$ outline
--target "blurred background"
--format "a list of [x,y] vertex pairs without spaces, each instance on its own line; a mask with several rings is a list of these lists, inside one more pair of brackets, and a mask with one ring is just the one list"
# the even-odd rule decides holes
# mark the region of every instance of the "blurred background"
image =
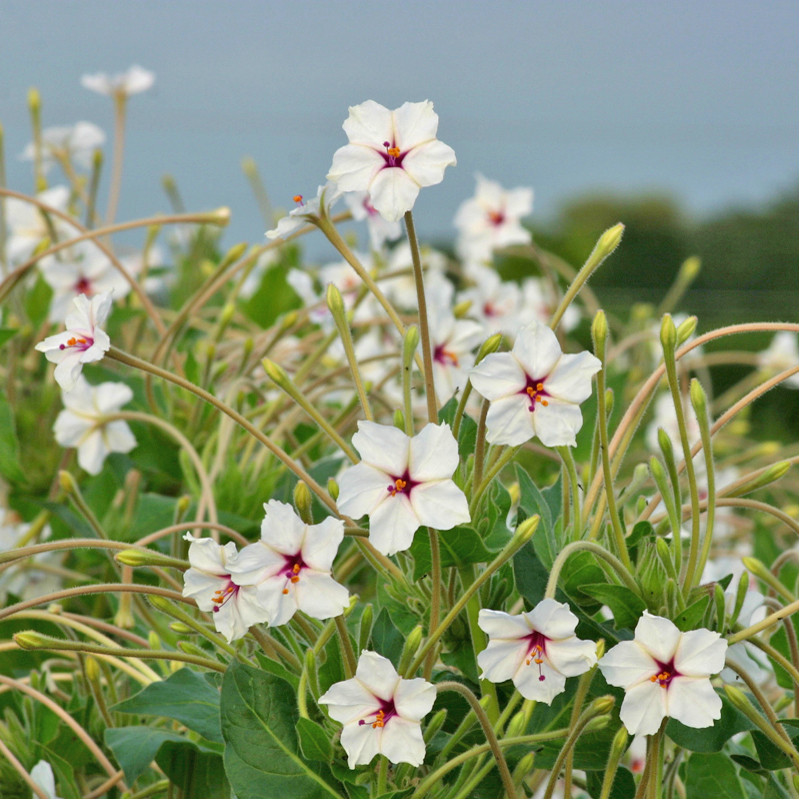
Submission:
[[[452,237],[452,218],[460,202],[473,193],[476,171],[509,187],[528,185],[535,189],[533,224],[538,240],[576,263],[582,261],[601,230],[620,219],[628,226],[624,246],[593,281],[615,307],[662,296],[682,260],[692,253],[703,258],[703,270],[683,305],[695,314],[716,316],[722,309],[730,322],[743,318],[797,319],[798,6],[795,0],[705,0],[701,3],[561,0],[470,2],[276,2],[118,1],[4,0],[0,27],[3,62],[0,86],[0,122],[4,126],[7,182],[15,190],[32,191],[31,164],[17,158],[31,136],[25,97],[30,86],[42,92],[44,127],[89,120],[112,134],[112,101],[80,87],[80,75],[102,71],[117,74],[136,62],[156,73],[156,86],[129,101],[125,166],[118,220],[143,216],[171,208],[161,180],[172,175],[187,210],[229,206],[234,214],[223,243],[262,242],[266,226],[240,165],[244,156],[256,160],[274,208],[288,207],[295,193],[313,196],[328,170],[334,150],[347,141],[340,127],[349,106],[370,98],[394,108],[406,100],[432,99],[440,118],[439,137],[455,149],[459,164],[447,171],[443,184],[422,192],[414,213],[422,236],[445,247]],[[307,252],[316,259],[328,259],[328,245],[316,233],[307,240]]]

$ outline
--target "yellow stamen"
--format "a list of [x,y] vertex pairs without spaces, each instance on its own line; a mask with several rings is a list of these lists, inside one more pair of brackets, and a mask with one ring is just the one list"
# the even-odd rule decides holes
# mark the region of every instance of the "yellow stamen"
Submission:
[[394,146],[392,147],[387,148],[387,154],[393,157],[398,157],[400,154],[400,150],[398,147]]

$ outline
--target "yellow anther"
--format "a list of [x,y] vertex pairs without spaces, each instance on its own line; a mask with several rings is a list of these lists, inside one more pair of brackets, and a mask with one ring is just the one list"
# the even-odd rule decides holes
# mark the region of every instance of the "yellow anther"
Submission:
[[393,157],[398,157],[400,154],[400,150],[398,147],[394,146],[392,147],[387,148],[387,154]]
[[293,197],[293,201],[296,203],[302,203],[303,201],[303,196],[299,194],[298,194]]

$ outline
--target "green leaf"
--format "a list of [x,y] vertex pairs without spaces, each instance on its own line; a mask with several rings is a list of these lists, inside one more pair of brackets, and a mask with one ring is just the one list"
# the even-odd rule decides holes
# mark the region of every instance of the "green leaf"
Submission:
[[105,730],[105,744],[109,747],[123,771],[127,782],[132,783],[146,770],[154,759],[161,745],[166,741],[186,741],[183,737],[161,729],[157,729],[146,726],[130,726],[122,728],[109,728]]
[[[632,773],[626,767],[619,767],[616,772],[613,781],[610,793],[608,798],[631,798],[635,797],[636,787]],[[605,775],[605,771],[587,771],[587,788],[590,796],[595,797],[599,797],[602,789],[602,785]]]
[[201,675],[188,668],[183,668],[172,674],[165,680],[149,685],[136,695],[114,706],[111,710],[134,714],[151,715],[173,718],[212,742],[223,742],[219,718],[220,697],[218,691],[211,687]]
[[[25,311],[29,318],[34,330],[39,329],[44,323],[48,313],[53,294],[53,290],[44,279],[40,271],[36,270],[37,277],[34,286],[25,292],[23,303]],[[70,303],[70,311],[74,307]]]
[[301,305],[299,298],[287,281],[288,267],[282,264],[278,264],[269,268],[262,277],[260,286],[250,298],[242,304],[243,310],[252,320],[265,329],[271,326],[281,314]]
[[[761,730],[753,730],[751,733],[761,765],[765,770],[777,770],[792,767],[792,762],[788,755],[774,744]],[[780,720],[794,744],[796,749],[798,746],[798,725],[797,720]]]
[[728,756],[720,753],[710,755],[693,753],[688,760],[686,771],[686,786],[687,798],[741,798],[745,796],[745,792],[737,773],[736,767]]
[[[769,644],[790,661],[792,657],[790,651],[786,629],[782,624],[775,633],[770,637]],[[791,675],[784,669],[782,665],[770,658],[769,659],[770,663],[774,669],[776,681],[780,687],[791,690],[794,685]]]
[[[544,598],[544,594],[549,575],[548,571],[540,560],[532,542],[528,542],[513,558],[514,579],[518,590],[530,606],[532,608]],[[538,530],[534,537],[538,534]]]
[[221,710],[222,728],[226,746],[224,755],[225,769],[233,791],[237,797],[316,798],[341,797],[338,793],[299,756],[296,728],[298,716],[295,701],[295,693],[286,682],[272,675],[239,663],[232,663],[223,677]]
[[231,789],[225,774],[222,755],[202,749],[190,742],[165,741],[160,747],[155,760],[158,765],[179,789],[179,796],[187,798],[198,798],[231,797]]
[[328,763],[333,759],[333,747],[331,741],[321,726],[308,718],[299,718],[296,727],[301,752],[308,761],[322,761]]
[[646,607],[645,602],[630,589],[624,586],[600,583],[596,584],[589,584],[581,587],[582,592],[592,597],[601,603],[607,605],[612,611],[617,629],[634,628]]
[[[447,531],[438,532],[440,548],[441,567],[445,568],[453,566],[460,567],[473,563],[489,562],[494,554],[488,550],[475,530],[466,526],[460,526]],[[430,572],[431,566],[431,556],[429,535],[427,529],[423,527],[418,530],[411,545],[410,551],[415,561],[413,580],[418,581],[421,577]]]
[[[600,584],[606,580],[605,574],[593,555],[586,551],[576,551],[568,557],[561,571],[561,579],[565,593],[585,608],[589,614],[600,608],[596,603],[586,603],[590,596],[584,593],[584,586]],[[591,606],[592,610],[585,607]]]
[[[463,414],[459,429],[458,440],[458,451],[463,462],[470,454],[474,453],[477,433],[477,425],[475,421],[466,414]],[[454,396],[440,410],[438,416],[439,422],[446,422],[452,427],[458,404],[458,398]]]
[[0,473],[9,481],[15,483],[26,483],[26,477],[19,460],[19,443],[15,425],[13,411],[4,393],[0,397]]
[[294,689],[297,689],[299,682],[299,676],[289,671],[281,664],[269,658],[261,653],[256,652],[255,656],[260,667],[264,670],[286,681],[292,685]]
[[387,609],[383,607],[374,623],[371,636],[375,651],[387,658],[395,664],[400,657],[405,638],[395,626]]
[[675,719],[670,719],[666,729],[667,735],[679,746],[697,753],[715,753],[720,751],[731,737],[738,732],[751,729],[754,725],[728,701],[727,696],[721,695],[722,706],[720,719],[716,720],[713,726],[702,728],[691,728],[682,724]]
[[708,606],[711,601],[711,597],[704,597],[691,604],[675,618],[674,623],[681,631],[685,632],[696,629],[703,618]]
[[18,329],[6,328],[0,328],[0,347],[7,341],[11,339],[18,331]]

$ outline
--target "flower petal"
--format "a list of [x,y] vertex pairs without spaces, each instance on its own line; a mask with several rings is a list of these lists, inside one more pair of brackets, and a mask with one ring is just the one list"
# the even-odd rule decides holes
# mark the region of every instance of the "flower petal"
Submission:
[[[364,191],[370,186],[378,172],[383,169],[385,162],[381,154],[371,147],[358,144],[350,144],[339,148],[334,154],[331,166],[326,178],[335,183],[339,191]],[[277,230],[275,235],[284,235],[286,231]]]
[[475,367],[470,371],[470,379],[473,386],[483,397],[492,401],[516,394],[524,389],[526,385],[526,375],[518,361],[509,353],[494,353],[487,356]]
[[524,614],[512,615],[502,611],[487,609],[481,609],[478,616],[478,625],[489,637],[494,638],[515,639],[529,636],[532,631],[530,624]]
[[658,665],[654,658],[635,641],[626,641],[618,644],[609,650],[599,661],[599,667],[607,682],[612,685],[626,688],[642,681],[649,681],[649,678],[658,672]]
[[573,635],[566,640],[556,641],[551,640],[546,643],[546,656],[556,670],[568,678],[583,674],[593,667],[597,661],[596,646],[594,642],[587,640],[581,640]]
[[348,680],[335,683],[319,698],[319,702],[328,705],[328,714],[332,719],[346,724],[357,721],[375,712],[381,704],[368,689],[357,679],[353,678]]
[[362,462],[344,471],[339,480],[339,489],[338,508],[341,513],[356,519],[366,514],[370,514],[381,504],[390,497],[388,487],[391,481],[388,474],[364,462]]
[[620,710],[620,718],[630,734],[653,734],[657,732],[663,719],[667,714],[667,693],[658,683],[645,680],[627,689]]
[[698,629],[683,634],[676,649],[674,664],[677,671],[682,675],[695,676],[706,676],[717,673],[723,670],[728,644],[719,634],[706,629]]
[[433,103],[427,100],[422,102],[406,102],[391,113],[393,126],[392,134],[395,138],[395,143],[401,151],[406,151],[428,141],[435,139],[438,127],[438,116],[433,109]]
[[576,445],[576,435],[582,425],[582,414],[579,406],[571,403],[561,401],[555,398],[549,398],[546,406],[540,402],[536,403],[535,411],[531,415],[533,428],[543,445],[550,447]]
[[436,698],[436,687],[420,677],[408,680],[403,679],[399,683],[394,694],[395,708],[398,714],[408,720],[418,721],[431,711]]
[[273,499],[264,505],[265,516],[261,526],[261,540],[267,546],[285,555],[295,555],[300,552],[306,532],[306,525],[297,515],[291,505]]
[[573,403],[580,403],[587,399],[592,393],[592,378],[601,368],[601,362],[587,351],[576,354],[565,354],[559,360],[555,368],[549,375],[546,382],[546,391],[554,397]]
[[564,691],[566,680],[565,676],[551,666],[546,660],[540,665],[533,663],[528,664],[524,659],[513,677],[513,683],[520,693],[528,699],[544,702],[549,705],[556,696]]
[[364,462],[383,471],[388,475],[402,475],[408,466],[410,438],[403,432],[391,425],[384,425],[361,419],[358,423],[358,431],[352,436],[352,442]]
[[386,499],[377,506],[370,514],[370,527],[369,542],[384,555],[392,555],[398,551],[407,549],[411,545],[415,532],[421,524],[406,494],[399,493],[393,498],[386,492]]
[[418,766],[423,763],[425,756],[425,746],[420,723],[394,716],[390,718],[381,732],[379,750],[393,763],[399,763],[403,762]]
[[305,613],[317,619],[326,619],[340,615],[349,603],[349,593],[346,588],[334,580],[328,572],[318,572],[314,570],[302,569],[299,580],[294,586],[294,592],[298,608]]
[[696,728],[703,728],[712,726],[715,720],[720,719],[721,715],[722,701],[714,690],[710,681],[707,677],[699,678],[678,676],[672,679],[667,690],[667,713],[689,727]]
[[403,168],[416,184],[423,187],[438,184],[443,180],[446,167],[456,165],[456,158],[454,150],[449,146],[438,140],[433,139],[411,149],[403,160]]
[[547,325],[535,321],[524,328],[520,330],[512,350],[514,356],[531,379],[541,380],[550,374],[562,356],[562,352],[556,335]]
[[385,167],[375,175],[368,187],[372,203],[375,209],[388,221],[399,221],[406,212],[412,209],[420,190],[420,186],[407,171],[398,167]]
[[497,683],[513,678],[524,661],[530,648],[528,638],[509,638],[507,639],[491,639],[485,649],[478,654],[477,662],[482,671],[481,678]]
[[529,401],[526,395],[514,394],[492,401],[486,418],[487,436],[487,441],[494,444],[504,444],[515,446],[523,443],[534,437],[533,414],[529,409]]
[[574,636],[575,628],[579,620],[569,608],[568,604],[559,602],[551,598],[545,598],[537,604],[535,608],[524,614],[532,629],[540,633],[549,639],[563,639]]
[[345,725],[341,734],[341,743],[348,755],[348,767],[353,770],[357,765],[370,763],[379,750],[380,735],[383,729],[373,729],[370,724],[359,725],[357,722]]
[[306,531],[305,538],[302,548],[303,561],[312,569],[330,572],[335,557],[344,537],[344,521],[333,517],[329,517],[317,525],[308,525]]
[[439,530],[448,530],[461,523],[468,523],[470,519],[469,507],[464,492],[450,479],[420,484],[413,489],[410,495],[411,505],[418,519],[418,524],[428,525]]
[[394,113],[384,106],[372,100],[368,100],[360,104],[349,107],[349,116],[342,126],[351,143],[359,143],[382,148],[384,141],[391,141],[394,135]]
[[654,658],[665,664],[671,661],[681,640],[682,633],[670,620],[650,614],[648,611],[644,611],[635,629],[635,641]]
[[450,479],[459,463],[458,445],[449,425],[445,423],[438,425],[428,422],[421,432],[410,440],[408,466],[410,477],[415,481],[422,482],[446,478]]
[[373,651],[363,650],[360,655],[356,670],[355,678],[361,682],[374,696],[383,700],[390,700],[393,696],[400,680],[400,677],[392,664],[388,659]]

